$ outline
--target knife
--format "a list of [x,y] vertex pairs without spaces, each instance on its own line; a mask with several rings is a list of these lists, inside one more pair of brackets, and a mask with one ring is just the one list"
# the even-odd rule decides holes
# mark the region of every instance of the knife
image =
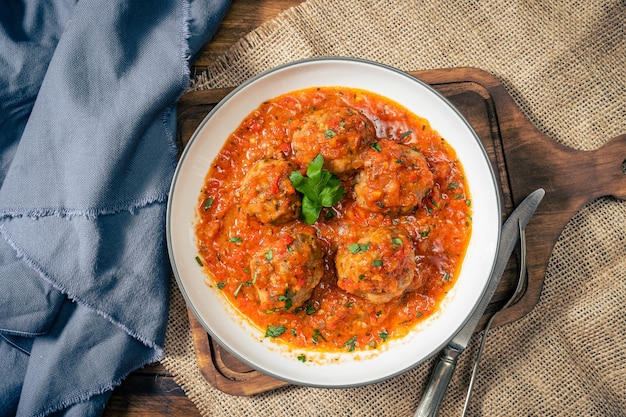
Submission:
[[452,339],[442,351],[434,368],[423,396],[413,417],[436,416],[443,398],[456,366],[458,356],[465,350],[497,287],[505,270],[507,264],[520,236],[519,230],[525,228],[545,195],[545,191],[540,188],[529,194],[511,214],[502,227],[499,249],[491,275],[482,297],[468,321]]

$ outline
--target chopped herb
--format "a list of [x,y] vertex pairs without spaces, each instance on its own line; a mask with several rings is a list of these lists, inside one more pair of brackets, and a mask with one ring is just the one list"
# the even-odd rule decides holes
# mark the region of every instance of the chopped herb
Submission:
[[383,261],[378,259],[372,262],[372,266],[379,267],[377,266],[381,266],[383,265]]
[[315,313],[316,311],[315,307],[311,305],[310,305],[306,307],[305,311],[307,315],[310,315]]
[[237,297],[240,291],[243,286],[243,283],[239,283],[238,287],[236,289],[233,294],[234,298],[238,298]]
[[383,331],[378,333],[379,337],[384,341],[386,341],[388,338],[388,333],[387,331]]
[[207,198],[204,203],[203,208],[205,211],[208,210],[211,206],[213,202],[213,198]]
[[295,329],[291,329],[290,331],[292,335],[292,336],[296,337],[297,335],[297,333]]
[[326,339],[321,333],[318,329],[315,329],[312,339],[314,341],[312,342],[316,344],[319,342],[319,338],[320,338],[325,341],[326,341]]
[[298,361],[300,361],[304,363],[305,361],[306,363],[306,356],[303,354],[301,354],[297,356]]
[[454,199],[461,199],[465,198],[465,195],[463,194],[455,194],[454,197]]
[[267,329],[266,330],[265,337],[270,337],[274,338],[277,337],[281,335],[286,331],[286,327],[284,326],[268,325]]
[[265,257],[268,262],[272,260],[273,256],[273,249],[270,249],[266,252]]
[[416,315],[416,318],[418,318],[422,317],[423,313],[422,312],[418,312]]
[[372,149],[378,152],[380,152],[382,150],[380,144],[376,142],[375,142],[370,145],[370,146]]
[[198,256],[196,256],[195,259],[199,266],[204,266],[204,265],[200,257]]
[[235,237],[231,237],[229,238],[229,242],[233,242],[238,243],[242,242],[244,240],[240,237],[236,236]]
[[370,244],[369,242],[365,244],[354,243],[349,245],[348,249],[352,254],[356,254],[360,252],[364,252],[368,250]]
[[285,306],[284,308],[285,310],[289,310],[292,306],[292,297],[296,294],[291,294],[291,293],[288,288],[286,292],[284,295],[282,295],[278,296],[278,301],[283,301],[285,302]]
[[357,336],[354,336],[351,338],[342,345],[346,347],[347,347],[350,352],[354,351],[356,348],[356,346]]
[[328,129],[324,132],[324,136],[329,139],[334,137],[338,135],[337,134],[334,130],[330,129]]
[[400,136],[400,140],[402,140],[406,138],[413,133],[411,132],[413,131],[408,130],[410,131],[407,131]]
[[466,203],[467,206],[471,206],[471,201],[472,200],[468,199],[467,198]]
[[443,280],[447,282],[448,281],[450,281],[450,274],[447,272],[446,271],[443,275]]
[[459,187],[459,184],[455,182],[456,183],[450,183],[447,188],[447,189],[452,190],[450,189],[455,189]]
[[382,314],[382,310],[380,310],[375,313],[377,317],[380,317]]
[[360,274],[358,277],[359,280],[363,280],[365,277],[365,275],[364,274]]
[[392,239],[392,249],[395,250],[399,247],[403,245],[403,242],[401,238],[395,237],[393,238]]
[[217,284],[217,288],[221,290],[222,289],[223,289],[226,284],[226,282],[218,282]]
[[431,230],[430,226],[429,225],[428,229],[424,230],[419,232],[421,237],[426,238],[429,234]]
[[298,171],[293,171],[290,175],[290,179],[295,189],[303,194],[301,217],[308,224],[312,224],[316,222],[323,207],[331,207],[335,204],[343,199],[345,191],[338,177],[323,168],[324,159],[322,155],[318,154],[307,166],[306,178]]

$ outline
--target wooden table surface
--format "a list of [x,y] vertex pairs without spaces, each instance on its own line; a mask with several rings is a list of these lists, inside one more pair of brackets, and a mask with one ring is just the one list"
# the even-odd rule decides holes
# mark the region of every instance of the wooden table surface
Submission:
[[[172,376],[163,366],[157,363],[148,366],[131,374],[114,392],[105,411],[104,416],[200,416],[199,412],[195,406],[186,396],[183,390],[177,385]],[[293,6],[300,4],[304,0],[234,0],[223,22],[210,43],[206,45],[196,62],[192,71],[200,71],[218,57],[224,54],[233,44],[266,21],[270,20],[283,11]]]

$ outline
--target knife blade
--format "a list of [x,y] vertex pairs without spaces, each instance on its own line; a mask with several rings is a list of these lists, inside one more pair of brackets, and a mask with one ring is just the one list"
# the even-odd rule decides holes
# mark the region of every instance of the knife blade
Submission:
[[455,368],[458,357],[466,348],[475,330],[499,284],[509,259],[520,237],[519,230],[525,228],[545,195],[545,191],[541,188],[532,192],[518,205],[505,222],[502,228],[497,256],[487,285],[480,300],[469,319],[442,351],[432,373],[421,401],[414,416],[417,417],[436,416]]

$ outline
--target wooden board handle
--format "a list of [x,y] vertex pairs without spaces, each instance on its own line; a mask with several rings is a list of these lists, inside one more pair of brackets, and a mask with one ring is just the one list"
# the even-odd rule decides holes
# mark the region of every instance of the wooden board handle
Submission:
[[594,184],[590,184],[590,186],[598,185],[597,196],[612,196],[621,199],[626,200],[626,133],[612,139],[597,150],[593,151],[594,160],[592,163],[594,166]]

